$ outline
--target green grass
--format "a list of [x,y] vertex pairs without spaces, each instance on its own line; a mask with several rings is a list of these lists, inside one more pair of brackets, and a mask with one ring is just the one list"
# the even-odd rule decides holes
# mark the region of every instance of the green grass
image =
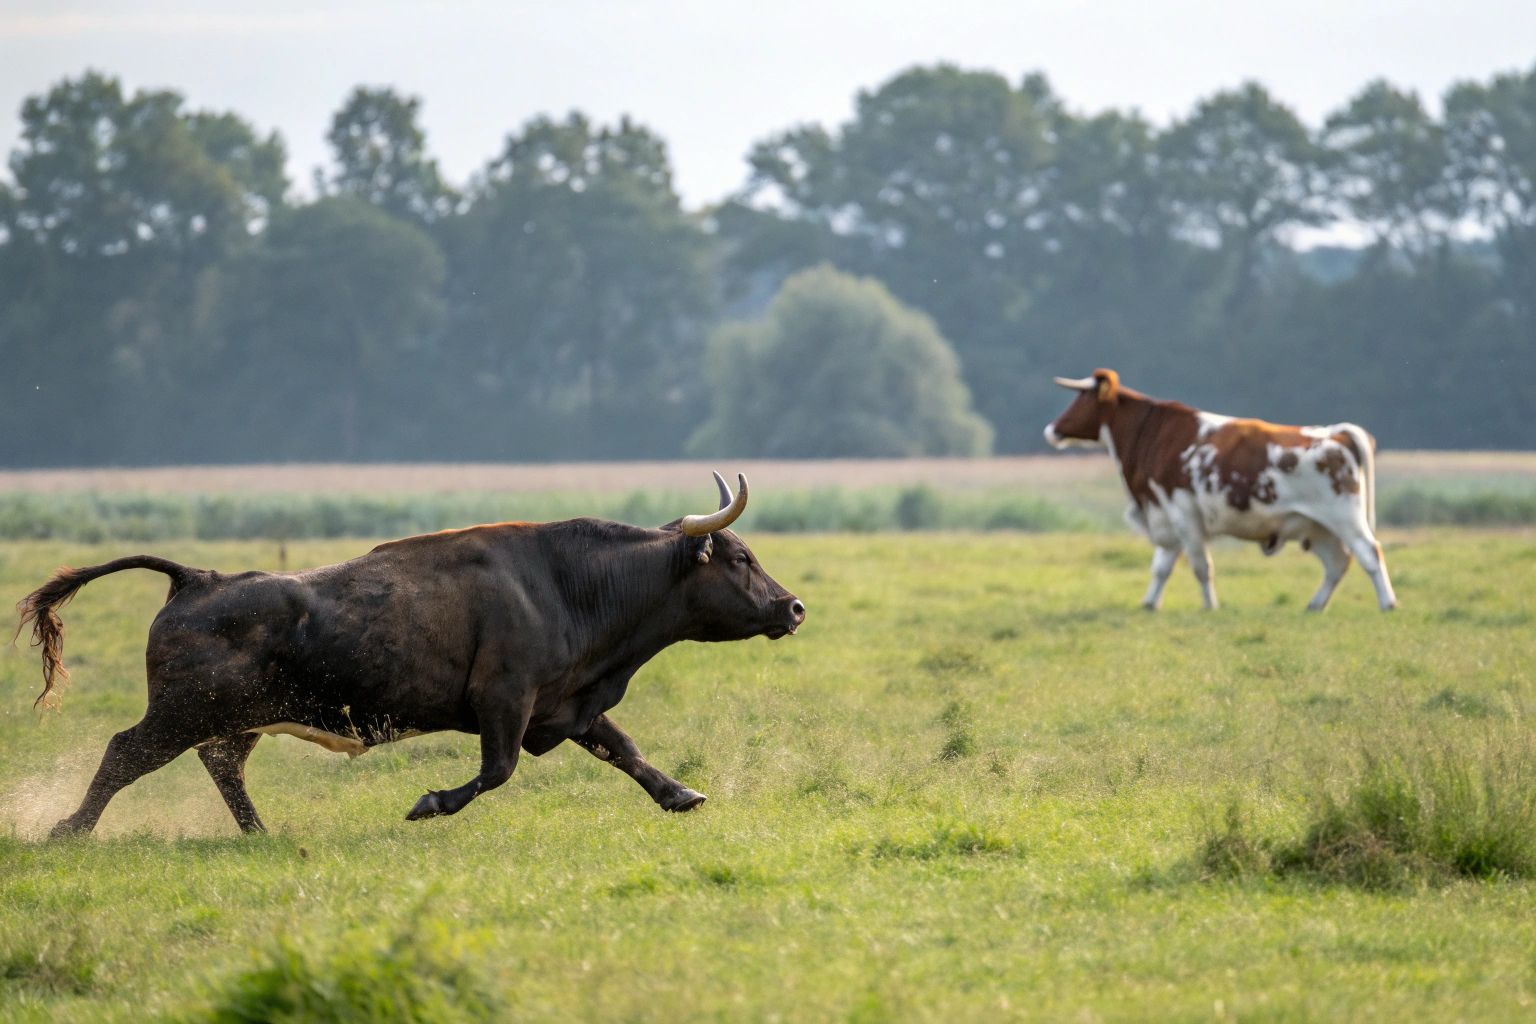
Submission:
[[[674,647],[641,673],[615,715],[656,764],[710,795],[697,813],[664,815],[623,775],[569,744],[520,765],[512,781],[451,819],[401,820],[421,791],[465,782],[478,768],[474,738],[443,735],[411,739],[350,761],[287,737],[263,739],[249,763],[250,791],[273,833],[241,838],[196,758],[188,755],[119,795],[92,839],[44,845],[36,837],[75,806],[108,738],[143,711],[143,634],[165,591],[161,576],[127,572],[89,585],[63,612],[72,680],[57,716],[30,710],[40,679],[34,651],[0,653],[0,1020],[306,1019],[367,1020],[415,1006],[421,1020],[450,1003],[500,1019],[727,1020],[1526,1019],[1536,992],[1536,882],[1525,881],[1529,818],[1536,535],[1439,531],[1385,538],[1403,609],[1382,616],[1357,568],[1321,617],[1301,611],[1319,575],[1315,559],[1224,544],[1214,554],[1223,610],[1206,615],[1182,566],[1158,616],[1137,610],[1150,553],[1134,538],[1101,534],[747,535],[769,570],[808,602],[809,623],[791,640]],[[0,592],[18,598],[58,564],[100,561],[138,545],[0,544]],[[1360,836],[1393,842],[1407,867],[1387,885],[1286,858]],[[274,566],[275,543],[179,541],[153,545],[170,558],[227,569]],[[334,562],[367,543],[290,542],[290,564]]]

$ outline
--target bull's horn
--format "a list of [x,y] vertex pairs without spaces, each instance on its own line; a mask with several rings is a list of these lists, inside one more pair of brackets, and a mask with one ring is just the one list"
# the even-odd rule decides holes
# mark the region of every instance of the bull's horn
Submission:
[[1097,384],[1096,379],[1091,376],[1086,378],[1076,379],[1057,377],[1053,378],[1054,383],[1064,388],[1079,391],[1087,391],[1094,390]]
[[687,515],[682,520],[680,526],[682,533],[691,536],[704,536],[725,528],[732,524],[744,511],[748,498],[748,484],[744,475],[738,474],[739,488],[734,498],[726,482],[715,472],[714,477],[721,496],[721,505],[719,511],[706,515]]

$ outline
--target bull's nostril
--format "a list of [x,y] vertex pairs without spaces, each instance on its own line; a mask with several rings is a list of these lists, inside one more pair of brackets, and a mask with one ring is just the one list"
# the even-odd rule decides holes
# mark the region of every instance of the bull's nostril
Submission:
[[797,620],[804,620],[806,612],[805,607],[801,600],[796,599],[792,603],[790,607],[791,612]]

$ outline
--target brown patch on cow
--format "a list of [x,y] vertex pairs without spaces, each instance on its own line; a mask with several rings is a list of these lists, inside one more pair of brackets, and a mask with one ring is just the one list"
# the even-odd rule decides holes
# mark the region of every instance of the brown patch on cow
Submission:
[[1351,460],[1347,457],[1342,447],[1327,447],[1318,456],[1317,467],[1318,471],[1327,475],[1330,479],[1335,494],[1358,493],[1360,489],[1359,479]]
[[1274,464],[1289,472],[1300,462],[1296,450],[1309,447],[1313,442],[1296,427],[1278,425],[1255,419],[1233,419],[1212,431],[1201,443],[1212,448],[1211,477],[1217,478],[1226,495],[1228,505],[1238,511],[1248,511],[1254,503],[1273,504],[1278,498],[1275,482],[1265,474],[1271,467],[1269,445],[1275,445],[1285,449]]
[[1197,441],[1199,426],[1197,410],[1179,403],[1154,399],[1124,386],[1114,388],[1114,401],[1100,404],[1102,420],[1109,430],[1127,489],[1138,505],[1144,508],[1156,501],[1154,482],[1168,492],[1190,488],[1190,477],[1182,455]]

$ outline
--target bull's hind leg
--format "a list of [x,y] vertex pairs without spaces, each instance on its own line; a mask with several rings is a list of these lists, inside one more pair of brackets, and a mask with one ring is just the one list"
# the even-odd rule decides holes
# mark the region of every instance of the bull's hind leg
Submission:
[[1351,557],[1340,540],[1332,533],[1319,530],[1311,534],[1309,540],[1313,551],[1322,563],[1324,570],[1324,578],[1319,588],[1307,606],[1308,611],[1320,611],[1324,609],[1351,562]]
[[482,763],[480,773],[464,785],[444,791],[429,791],[419,799],[406,816],[406,820],[417,820],[434,816],[455,814],[477,796],[504,784],[513,774],[524,734],[532,711],[531,699],[516,705],[505,700],[491,700],[475,707],[480,726]]
[[214,782],[241,830],[247,833],[266,831],[245,788],[244,766],[249,755],[260,737],[260,733],[249,732],[213,739],[197,747],[198,755]]
[[109,743],[97,772],[82,803],[75,813],[56,824],[50,834],[51,838],[90,832],[96,825],[109,802],[116,793],[141,777],[162,767],[193,745],[196,740],[162,719],[147,716],[138,724],[115,735]]
[[667,811],[682,812],[690,810],[705,802],[706,797],[662,773],[647,762],[631,738],[605,715],[600,715],[586,733],[573,737],[574,741],[600,759],[622,770],[642,786],[655,802]]

